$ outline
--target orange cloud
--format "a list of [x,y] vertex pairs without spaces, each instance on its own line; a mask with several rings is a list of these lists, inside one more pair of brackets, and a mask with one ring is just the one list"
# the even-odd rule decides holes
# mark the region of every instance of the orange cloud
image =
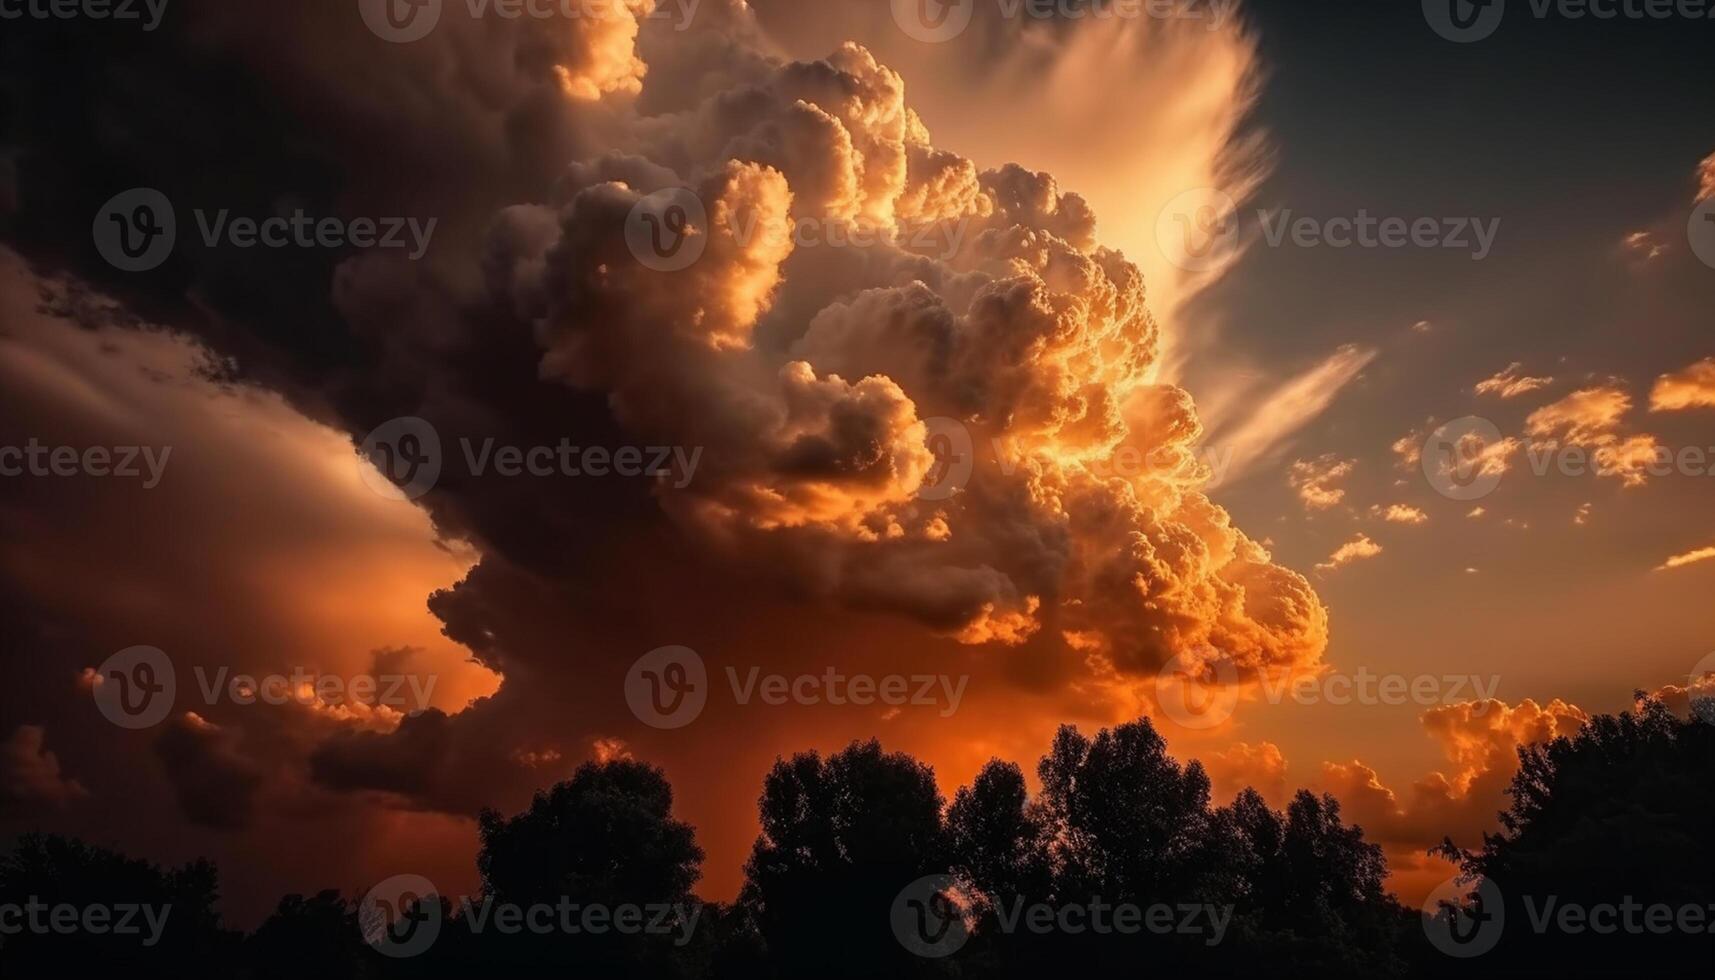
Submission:
[[1715,558],[1715,546],[1710,546],[1697,549],[1670,557],[1661,565],[1656,567],[1655,571],[1663,571],[1682,567]]
[[1651,392],[1651,412],[1675,411],[1696,408],[1715,407],[1715,356],[1697,362],[1678,372],[1660,375]]
[[1522,374],[1523,362],[1514,362],[1507,367],[1489,378],[1479,382],[1474,389],[1476,395],[1495,394],[1504,399],[1511,399],[1545,387],[1553,383],[1554,378],[1545,376],[1527,376]]
[[1360,532],[1352,539],[1338,548],[1327,561],[1316,566],[1320,570],[1332,570],[1354,561],[1371,558],[1381,554],[1384,548]]
[[1648,481],[1648,467],[1656,460],[1661,447],[1652,435],[1642,434],[1621,437],[1616,430],[1633,405],[1629,394],[1617,384],[1606,384],[1579,390],[1530,414],[1526,420],[1527,433],[1534,439],[1532,450],[1547,452],[1563,446],[1574,446],[1589,449],[1598,475],[1616,477],[1627,487],[1641,486]]
[[1301,460],[1293,462],[1288,477],[1289,485],[1295,490],[1307,508],[1316,510],[1332,508],[1344,499],[1345,490],[1333,484],[1350,475],[1356,465],[1356,460],[1342,460],[1333,454],[1327,454],[1310,461]]

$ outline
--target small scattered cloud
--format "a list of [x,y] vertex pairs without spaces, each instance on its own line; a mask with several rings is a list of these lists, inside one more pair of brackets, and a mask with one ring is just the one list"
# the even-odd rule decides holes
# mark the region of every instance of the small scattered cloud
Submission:
[[1592,503],[1586,502],[1580,506],[1574,516],[1573,521],[1574,525],[1579,526],[1584,526],[1587,524],[1592,512]]
[[1400,504],[1394,504],[1384,508],[1379,506],[1373,507],[1371,511],[1372,515],[1378,516],[1391,523],[1414,525],[1426,523],[1429,519],[1428,515],[1422,510],[1412,506]]
[[1412,325],[1411,329],[1417,333],[1431,333],[1434,328],[1433,324],[1427,320],[1421,320]]
[[1372,558],[1382,553],[1383,548],[1366,535],[1359,533],[1351,540],[1337,548],[1327,561],[1316,566],[1318,570],[1327,571],[1333,570],[1355,561]]
[[1669,246],[1658,239],[1654,232],[1646,231],[1631,232],[1622,239],[1622,245],[1628,252],[1647,261],[1655,259],[1669,251]]
[[1334,485],[1349,476],[1357,464],[1355,460],[1343,460],[1334,454],[1326,454],[1313,460],[1301,460],[1293,462],[1288,475],[1288,481],[1308,510],[1322,510],[1334,507],[1344,499],[1345,489]]
[[43,727],[35,725],[21,725],[0,746],[0,815],[11,815],[44,806],[57,808],[90,795],[77,780],[63,776],[58,756],[46,748],[46,733]]
[[1551,385],[1554,379],[1549,376],[1529,376],[1522,373],[1523,367],[1522,362],[1513,362],[1504,369],[1489,378],[1479,382],[1474,389],[1475,394],[1480,395],[1494,394],[1504,399],[1511,399]]
[[1632,407],[1631,396],[1616,382],[1579,390],[1530,414],[1526,420],[1526,431],[1533,441],[1532,451],[1549,452],[1568,446],[1590,450],[1597,475],[1619,478],[1626,487],[1642,486],[1648,479],[1648,469],[1662,449],[1653,435],[1637,434],[1622,437],[1618,431],[1622,420]]
[[1470,519],[1479,519],[1487,514],[1486,508],[1481,506],[1476,506],[1467,513],[1466,517]]
[[1651,412],[1675,411],[1696,408],[1715,407],[1715,356],[1697,362],[1678,372],[1661,375],[1651,392]]

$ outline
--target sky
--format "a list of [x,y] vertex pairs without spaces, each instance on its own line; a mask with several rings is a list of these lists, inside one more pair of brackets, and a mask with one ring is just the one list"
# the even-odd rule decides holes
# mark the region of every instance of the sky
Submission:
[[231,918],[253,924],[283,895],[423,873],[452,894],[475,889],[475,813],[517,810],[584,761],[629,755],[662,766],[707,855],[700,894],[729,901],[741,884],[762,776],[776,757],[874,737],[931,763],[948,798],[993,756],[1033,766],[1058,727],[1153,719],[1177,755],[1203,760],[1221,804],[1250,784],[1278,807],[1300,786],[1331,793],[1388,855],[1399,897],[1416,902],[1450,873],[1426,848],[1493,830],[1517,749],[1657,691],[1680,706],[1715,646],[1715,241],[1715,131],[1706,112],[1708,19],[1569,19],[1556,7],[1513,3],[1487,36],[1459,43],[1435,30],[1435,3],[1174,3],[1164,18],[978,1],[941,10],[876,0],[638,3],[509,19],[449,2],[413,37],[367,0],[305,9],[239,0],[174,0],[157,23],[21,20],[0,34],[0,648],[0,833],[69,832],[159,861],[215,858]]

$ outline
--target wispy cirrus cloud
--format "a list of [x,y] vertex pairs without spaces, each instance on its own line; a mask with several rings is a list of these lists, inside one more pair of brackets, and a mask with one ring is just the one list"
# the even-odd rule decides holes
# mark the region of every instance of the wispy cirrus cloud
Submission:
[[1715,559],[1715,546],[1700,548],[1670,557],[1660,565],[1656,567],[1655,571],[1662,571],[1674,569],[1710,560]]
[[1554,379],[1550,376],[1531,376],[1523,374],[1523,363],[1515,361],[1494,375],[1478,383],[1474,389],[1475,394],[1480,395],[1494,394],[1504,399],[1511,399],[1551,385]]

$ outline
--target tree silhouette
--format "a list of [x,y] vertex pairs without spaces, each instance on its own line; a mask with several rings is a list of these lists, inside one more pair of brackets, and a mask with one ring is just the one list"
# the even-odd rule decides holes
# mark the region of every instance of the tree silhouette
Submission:
[[[66,838],[28,835],[0,863],[0,905],[172,907],[161,942],[41,930],[0,937],[0,968],[6,978],[66,977],[118,969],[139,977],[369,980],[494,975],[733,980],[859,977],[1032,978],[1061,971],[1249,976],[1259,965],[1297,977],[1604,977],[1640,963],[1696,976],[1713,963],[1709,933],[1578,935],[1531,927],[1544,902],[1700,908],[1707,928],[1715,879],[1715,724],[1675,717],[1660,702],[1642,697],[1637,712],[1595,719],[1575,736],[1523,749],[1502,828],[1473,853],[1445,844],[1441,851],[1502,890],[1506,928],[1494,953],[1455,960],[1430,947],[1422,920],[1387,896],[1382,851],[1343,819],[1336,800],[1301,790],[1281,812],[1247,788],[1228,806],[1211,807],[1209,780],[1197,762],[1178,763],[1147,719],[1086,735],[1062,726],[1037,767],[1040,789],[1033,796],[1020,765],[993,759],[945,807],[929,766],[871,740],[824,758],[813,751],[777,761],[762,783],[758,834],[737,905],[703,905],[690,895],[704,857],[690,826],[672,817],[672,791],[660,769],[629,760],[585,765],[513,816],[481,813],[479,867],[484,892],[471,907],[440,898],[441,931],[429,950],[408,959],[387,958],[363,942],[356,899],[332,891],[287,897],[247,940],[220,928],[216,873],[206,861],[170,871]],[[696,912],[696,930],[663,935],[551,930],[500,931],[481,912],[490,902],[519,906],[676,906]],[[1230,917],[1217,945],[1205,919],[1196,932],[1032,928],[1026,911],[1123,905],[1173,908],[1174,927],[1188,906],[1220,908]],[[928,958],[896,931],[899,900],[913,893],[964,922],[959,943]]]
[[685,902],[700,875],[703,856],[691,826],[672,817],[673,792],[660,769],[631,759],[582,764],[571,779],[535,795],[528,810],[509,819],[489,809],[478,818],[481,849],[477,863],[486,896],[521,905],[558,901],[564,896],[581,903],[636,904]]
[[[89,976],[119,968],[136,977],[214,978],[231,976],[231,965],[238,961],[239,934],[223,931],[219,926],[217,873],[212,864],[202,860],[171,870],[56,835],[24,834],[13,852],[0,861],[0,906],[43,908],[34,918],[41,928],[28,925],[0,941],[0,975],[10,978]],[[52,909],[105,910],[98,933],[86,927],[56,927]],[[153,930],[143,909],[152,910],[160,929]],[[137,932],[120,933],[121,925]]]
[[[1509,788],[1510,806],[1501,814],[1502,832],[1485,836],[1482,848],[1473,854],[1445,841],[1439,852],[1460,863],[1467,876],[1493,882],[1503,899],[1504,917],[1497,948],[1475,961],[1477,975],[1543,971],[1563,977],[1610,976],[1647,962],[1652,970],[1686,970],[1685,975],[1708,975],[1715,956],[1715,854],[1715,731],[1708,701],[1694,707],[1691,719],[1677,717],[1659,700],[1638,692],[1636,711],[1594,718],[1575,735],[1519,749],[1521,767]],[[1565,928],[1561,909],[1613,906],[1622,917],[1627,902],[1640,908],[1630,929],[1621,917],[1607,934],[1588,925]],[[1644,910],[1652,906],[1674,911],[1666,931],[1653,931]],[[1689,908],[1700,925],[1686,930],[1678,913]]]
[[765,780],[760,803],[761,833],[750,856],[741,902],[753,917],[775,968],[781,976],[892,976],[923,967],[895,941],[889,916],[894,898],[912,881],[948,870],[940,798],[931,769],[906,755],[884,753],[878,741],[853,745],[823,761],[815,751],[777,762]]
[[[485,895],[469,909],[457,910],[435,952],[436,960],[449,974],[496,968],[574,971],[582,976],[670,978],[684,974],[691,952],[676,944],[701,916],[700,902],[691,895],[704,856],[691,826],[672,817],[673,791],[660,769],[629,759],[581,765],[571,779],[535,795],[528,810],[509,819],[487,810],[479,816],[480,853],[477,861]],[[500,906],[551,907],[554,927],[545,931],[498,932],[494,910]],[[630,930],[614,928],[615,910],[633,907],[642,913]],[[602,907],[596,931],[584,924],[582,916],[589,907]],[[564,909],[573,907],[573,931],[566,931]]]

